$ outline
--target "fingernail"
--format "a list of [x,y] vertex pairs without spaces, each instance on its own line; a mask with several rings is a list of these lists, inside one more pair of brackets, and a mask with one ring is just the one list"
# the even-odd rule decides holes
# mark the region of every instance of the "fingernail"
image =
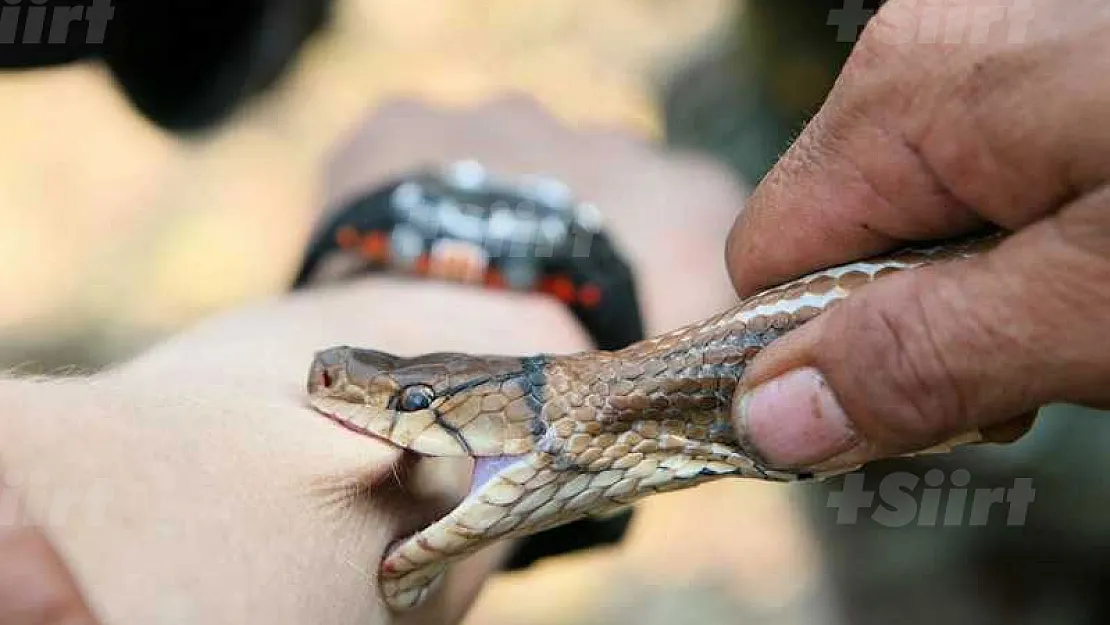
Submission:
[[792,371],[759,386],[743,395],[736,404],[734,416],[742,440],[746,440],[769,466],[777,468],[809,468],[818,465],[835,464],[835,459],[853,450],[859,443],[848,418],[822,374],[814,368],[803,368]]

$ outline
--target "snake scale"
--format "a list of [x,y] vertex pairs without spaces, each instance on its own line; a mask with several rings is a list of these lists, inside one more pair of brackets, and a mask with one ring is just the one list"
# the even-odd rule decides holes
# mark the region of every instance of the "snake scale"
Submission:
[[522,536],[625,505],[652,494],[681,489],[729,476],[789,482],[814,476],[761,465],[729,420],[732,397],[747,363],[770,342],[822,313],[857,289],[893,272],[974,256],[999,241],[993,236],[912,249],[820,271],[749,297],[730,311],[615,351],[517,357],[438,353],[406,358],[368,349],[336,347],[318,353],[310,369],[308,389],[313,408],[354,431],[425,456],[469,456],[475,460],[470,494],[446,516],[394,544],[385,555],[379,569],[380,593],[391,609],[404,610],[419,605],[443,577],[449,563],[499,540]]

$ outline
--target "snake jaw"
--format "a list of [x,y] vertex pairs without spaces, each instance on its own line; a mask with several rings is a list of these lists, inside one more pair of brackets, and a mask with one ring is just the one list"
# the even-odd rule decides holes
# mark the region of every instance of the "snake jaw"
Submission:
[[[523,497],[526,488],[522,484],[551,462],[549,455],[535,449],[535,440],[550,432],[534,432],[536,420],[518,359],[497,360],[498,368],[465,370],[470,361],[462,357],[447,368],[413,359],[404,359],[378,352],[340,347],[318,353],[307,379],[311,406],[330,420],[351,431],[422,456],[452,456],[473,458],[468,492],[451,510],[423,525],[413,526],[387,549],[380,571],[383,593],[392,608],[403,609],[415,606],[435,587],[448,562],[501,538],[526,520],[509,514],[495,503],[507,504]],[[401,411],[397,400],[405,388],[417,385],[430,388],[437,393],[426,409]],[[424,566],[432,556],[443,561],[443,566]],[[516,399],[500,401],[508,394]]]

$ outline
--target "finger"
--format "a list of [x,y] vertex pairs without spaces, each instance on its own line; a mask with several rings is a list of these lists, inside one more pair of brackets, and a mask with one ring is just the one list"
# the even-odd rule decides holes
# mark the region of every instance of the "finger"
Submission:
[[771,466],[811,468],[822,471],[857,465],[867,460],[919,451],[970,432],[990,430],[1052,402],[1065,401],[1094,406],[1110,406],[1110,353],[1105,348],[1105,319],[1110,302],[1110,242],[1110,190],[1081,200],[1076,206],[1020,232],[983,257],[892,275],[864,288],[803,327],[774,343],[754,361],[741,384],[745,394],[736,400],[736,424]]
[[[0,528],[0,625],[95,625],[95,620],[65,564],[43,534],[35,527],[8,524]],[[0,499],[13,494],[0,486]]]
[[1079,35],[1054,40],[1013,42],[1006,39],[957,46],[931,45],[909,37],[924,18],[913,11],[936,11],[935,3],[917,7],[898,0],[888,3],[868,27],[826,104],[759,187],[735,224],[728,241],[728,262],[736,290],[743,296],[813,270],[881,252],[914,241],[956,236],[991,223],[1013,230],[1048,215],[1069,198],[1098,186],[1108,173],[1105,159],[1099,156],[1110,143],[1110,131],[1097,120],[1107,104],[1098,75],[1110,69],[1110,37]]

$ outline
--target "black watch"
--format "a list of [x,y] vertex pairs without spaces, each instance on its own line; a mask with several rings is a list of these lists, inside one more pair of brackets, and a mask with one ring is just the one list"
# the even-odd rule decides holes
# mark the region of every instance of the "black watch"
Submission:
[[644,328],[631,268],[602,228],[601,212],[592,204],[576,201],[567,185],[547,176],[527,176],[511,181],[494,178],[478,163],[463,160],[442,170],[425,170],[395,181],[351,202],[331,217],[314,236],[305,260],[294,284],[295,289],[314,282],[337,280],[369,271],[393,271],[426,277],[473,283],[487,287],[541,292],[560,299],[573,311],[599,349],[616,350],[644,338]]

